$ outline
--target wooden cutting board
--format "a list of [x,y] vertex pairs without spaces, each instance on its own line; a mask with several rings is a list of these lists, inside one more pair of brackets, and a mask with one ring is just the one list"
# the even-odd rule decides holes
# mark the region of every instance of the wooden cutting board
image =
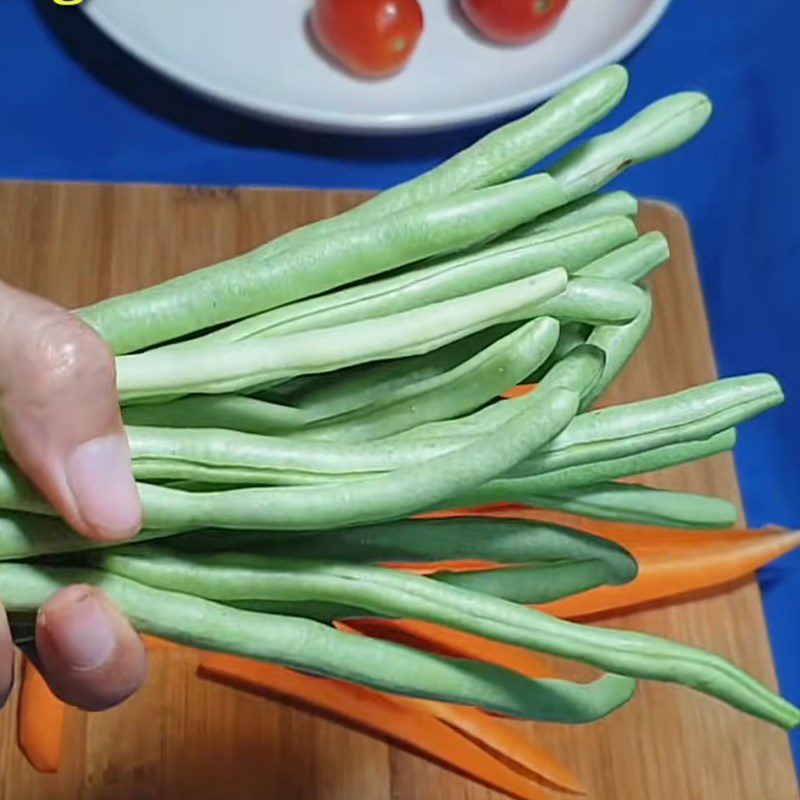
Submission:
[[[327,720],[196,679],[192,657],[180,651],[153,656],[147,687],[124,707],[99,715],[69,712],[66,765],[58,776],[37,775],[16,750],[14,702],[0,715],[0,800],[390,800],[486,800],[500,796],[412,755]],[[205,189],[106,185],[0,184],[0,278],[72,307],[152,283],[248,249],[290,228],[354,205],[363,196],[353,193]],[[643,684],[632,704],[605,721],[580,728],[528,725],[527,730],[585,778],[592,800],[797,800],[798,790],[786,735],[698,694],[672,686]],[[690,236],[682,215],[668,206],[650,203],[641,213],[641,229],[659,228],[668,235],[674,257],[652,280],[656,301],[655,322],[648,339],[613,390],[613,401],[636,399],[677,390],[715,378],[716,369]],[[721,653],[772,686],[775,678],[758,588],[752,580],[720,595],[651,609],[602,622],[673,638]],[[733,459],[723,456],[651,477],[653,485],[716,494],[740,501]]]

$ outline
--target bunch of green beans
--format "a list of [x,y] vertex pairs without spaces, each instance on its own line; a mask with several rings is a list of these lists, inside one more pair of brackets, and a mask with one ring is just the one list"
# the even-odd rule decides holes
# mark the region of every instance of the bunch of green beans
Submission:
[[[657,101],[614,130],[586,139],[538,175],[525,173],[609,114],[626,93],[627,73],[616,65],[594,73],[527,116],[496,131],[430,172],[331,219],[311,224],[228,261],[79,311],[116,353],[117,381],[146,526],[134,544],[92,542],[73,534],[10,459],[0,454],[0,595],[11,612],[30,613],[62,586],[79,581],[104,589],[141,631],[198,647],[234,653],[407,695],[473,705],[520,718],[575,724],[599,719],[630,700],[637,679],[682,683],[787,729],[800,724],[799,710],[720,657],[660,638],[558,620],[530,607],[603,586],[620,586],[636,579],[639,565],[630,553],[610,540],[562,526],[484,516],[437,517],[426,512],[502,503],[516,503],[606,520],[692,528],[731,527],[737,509],[724,499],[654,489],[620,480],[731,450],[738,426],[783,401],[781,388],[766,374],[727,379],[662,397],[591,410],[639,347],[653,316],[653,299],[643,282],[670,258],[667,239],[657,231],[640,235],[634,222],[639,201],[625,191],[602,191],[616,175],[688,142],[705,124],[712,108],[706,97],[689,91]],[[331,623],[354,615],[418,619],[587,664],[609,673],[590,684],[534,680],[475,659],[448,659],[404,645],[340,634]],[[467,560],[482,568],[461,573],[452,564]],[[424,563],[426,577],[402,571]]]

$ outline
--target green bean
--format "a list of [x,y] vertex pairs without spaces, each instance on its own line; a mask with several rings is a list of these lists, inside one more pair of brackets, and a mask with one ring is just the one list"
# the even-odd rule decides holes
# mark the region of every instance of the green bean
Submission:
[[555,269],[542,274],[471,294],[375,320],[364,320],[327,329],[324,336],[307,332],[224,345],[205,346],[178,352],[153,350],[143,354],[118,357],[117,362],[117,385],[122,399],[141,398],[172,392],[176,394],[203,393],[223,393],[274,378],[290,377],[311,372],[323,372],[370,360],[426,352],[501,321],[530,317],[528,309],[564,290],[567,278],[565,270]]
[[132,453],[134,474],[141,480],[164,480],[249,485],[296,485],[366,477],[371,473],[383,473],[402,467],[410,467],[424,460],[449,452],[468,442],[468,436],[418,442],[389,439],[354,444],[338,442],[310,441],[295,437],[275,436],[257,436],[224,429],[177,429],[130,426],[127,431]]
[[224,604],[237,609],[285,617],[294,617],[312,620],[330,625],[335,622],[350,619],[361,619],[371,616],[362,609],[341,604],[305,602],[289,602],[254,600],[248,601],[233,601]]
[[146,583],[224,600],[247,599],[274,599],[354,602],[379,614],[396,615],[431,622],[510,644],[584,662],[603,670],[632,677],[678,683],[716,697],[752,715],[789,728],[800,725],[800,710],[722,658],[692,647],[635,632],[598,628],[564,621],[506,601],[390,569],[333,562],[275,560],[247,554],[214,554],[200,557],[142,556],[120,555],[117,550],[101,557],[104,568]]
[[317,419],[329,418],[391,398],[395,393],[411,383],[416,383],[440,376],[476,355],[516,327],[512,325],[502,325],[489,328],[422,355],[363,364],[333,373],[315,376],[316,380],[299,391],[291,400]]
[[705,95],[695,92],[682,92],[663,98],[648,106],[614,131],[597,136],[578,146],[549,169],[549,174],[556,179],[570,200],[574,200],[596,191],[630,167],[665,154],[683,145],[700,132],[709,119],[712,109],[711,102]]
[[[118,543],[93,540],[80,536],[62,521],[52,517],[22,512],[6,511],[0,513],[0,561],[31,558],[44,555],[75,552],[113,546]],[[138,534],[138,541],[147,541],[164,536],[175,535],[181,531],[168,529],[161,531],[144,530]]]
[[526,116],[496,130],[426,174],[384,192],[349,213],[351,219],[368,218],[439,198],[460,191],[501,183],[525,172],[542,159],[553,153],[603,118],[619,104],[627,89],[628,76],[623,66],[614,65],[600,69],[578,81]]
[[562,207],[542,215],[532,222],[524,224],[504,235],[503,239],[526,237],[533,233],[560,228],[564,226],[610,216],[621,216],[635,218],[638,213],[638,202],[635,197],[624,191],[617,191],[604,194],[593,194],[571,202]]
[[460,572],[439,572],[427,577],[432,580],[519,604],[530,605],[543,604],[584,592],[610,583],[607,568],[603,563],[594,561],[583,561],[532,567],[528,566]]
[[619,248],[580,269],[578,275],[609,278],[637,283],[645,278],[655,269],[669,260],[669,246],[666,238],[662,233],[655,231],[643,235],[635,241]]
[[565,290],[560,294],[538,305],[535,310],[537,316],[552,316],[560,320],[575,321],[593,324],[620,324],[629,322],[636,316],[642,305],[642,290],[625,282],[602,278],[586,277],[577,277],[570,280]]
[[624,325],[603,325],[596,328],[587,340],[589,344],[596,346],[603,350],[606,356],[606,365],[602,376],[582,402],[582,408],[588,408],[600,397],[619,375],[636,350],[648,331],[652,320],[653,308],[651,295],[645,289],[642,293],[642,306],[635,319]]
[[524,477],[495,479],[438,507],[462,508],[497,503],[514,503],[529,504],[529,498],[626,477],[659,470],[708,457],[731,450],[735,443],[735,430],[729,429],[707,439],[665,446],[634,455],[557,470],[539,475]]
[[146,484],[139,485],[147,527],[204,527],[284,529],[307,530],[369,523],[411,515],[456,494],[483,483],[497,474],[501,474],[563,429],[574,414],[576,393],[553,387],[536,393],[518,403],[519,412],[497,429],[467,442],[459,448],[411,466],[365,479],[311,486],[243,489],[208,493],[184,492]]
[[[456,586],[478,593],[526,605],[536,605],[550,602],[608,584],[608,567],[600,562],[586,561],[552,564],[534,567],[529,566],[461,572],[440,572],[425,576],[429,580]],[[234,607],[258,612],[308,618],[329,623],[350,618],[401,618],[400,614],[376,614],[358,606],[341,603],[290,600],[232,600],[225,603]]]
[[356,226],[341,228],[336,236],[301,239],[296,247],[280,249],[268,245],[224,262],[121,297],[104,300],[79,312],[110,344],[115,353],[127,353],[273,308],[439,254],[456,251],[497,235],[565,202],[558,185],[548,176],[540,175],[436,201],[430,204],[410,207],[389,217],[367,220]]
[[623,705],[632,695],[636,683],[628,678],[609,674],[590,684],[528,679],[516,672],[480,662],[445,658],[385,641],[350,635],[313,621],[244,611],[188,595],[150,588],[124,578],[86,569],[37,567],[21,564],[0,564],[0,591],[10,611],[33,611],[64,586],[76,583],[90,584],[104,590],[140,631],[198,648],[236,654],[405,695],[478,706],[514,717],[575,724],[595,720]]
[[558,437],[513,469],[508,477],[529,476],[594,462],[634,455],[668,445],[705,439],[742,423],[780,404],[783,400],[783,391],[771,375],[757,374],[716,381],[669,395],[615,406],[579,415]]
[[244,532],[233,540],[223,530],[186,534],[170,541],[170,546],[192,554],[200,551],[237,549],[277,558],[305,558],[346,561],[352,563],[408,563],[462,560],[512,564],[537,564],[594,561],[602,563],[614,583],[624,583],[636,576],[636,564],[624,549],[609,540],[558,525],[521,520],[468,517],[441,519],[407,519],[376,525],[333,530],[299,536],[295,533],[280,534],[256,531]]
[[[394,442],[423,441],[434,441],[455,437],[459,440],[465,436],[474,436],[488,434],[515,415],[519,399],[499,401],[460,419],[425,424],[411,430],[398,434],[390,440]],[[577,347],[564,358],[553,366],[540,382],[540,388],[564,387],[583,396],[587,393],[602,374],[605,361],[605,356],[602,350],[591,345],[582,345]]]
[[556,320],[543,316],[514,331],[452,370],[434,378],[409,384],[386,399],[301,430],[297,435],[319,439],[343,439],[349,441],[365,441],[381,439],[428,422],[448,419],[468,413],[491,401],[520,382],[543,362],[552,351],[558,338],[559,326]]
[[561,511],[589,518],[656,526],[697,529],[714,528],[727,528],[736,524],[739,515],[736,506],[722,498],[672,491],[660,490],[636,484],[607,482],[585,487],[575,488],[543,495],[529,495],[526,502],[537,507]]
[[146,403],[124,406],[122,410],[123,418],[128,425],[176,428],[200,428],[227,429],[245,433],[267,435],[298,429],[314,420],[316,416],[301,409],[235,394],[184,396],[163,403]]
[[602,374],[605,363],[605,356],[602,350],[589,344],[583,344],[574,348],[560,361],[556,363],[540,381],[540,386],[547,386],[556,385],[566,387],[580,393],[581,397],[588,393]]
[[[443,571],[425,576],[430,580],[456,586],[474,592],[525,605],[537,605],[551,602],[609,584],[608,567],[601,562],[592,561],[558,563],[533,567],[529,566],[456,572]],[[235,607],[264,612],[305,617],[327,622],[375,615],[355,606],[342,604],[295,601],[291,602],[252,600],[231,602]]]
[[345,288],[334,293],[309,298],[250,317],[201,337],[172,346],[185,350],[194,346],[234,342],[267,335],[276,335],[321,329],[370,318],[376,318],[468,294],[542,272],[557,266],[573,271],[635,239],[638,233],[632,222],[624,217],[613,217],[580,223],[531,236],[526,239],[497,245],[454,256],[383,278]]

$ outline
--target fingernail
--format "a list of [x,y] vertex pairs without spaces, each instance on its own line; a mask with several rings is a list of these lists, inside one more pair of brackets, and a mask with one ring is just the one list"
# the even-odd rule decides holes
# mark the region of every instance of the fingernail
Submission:
[[131,537],[137,533],[141,525],[141,504],[132,474],[129,449],[124,435],[107,435],[82,444],[69,456],[66,466],[67,480],[81,515],[88,525],[100,536],[114,539]]
[[40,613],[38,623],[39,629],[44,629],[53,647],[64,661],[74,669],[83,671],[96,669],[108,661],[114,651],[116,639],[112,620],[101,603],[93,593],[79,587],[71,587],[53,598]]

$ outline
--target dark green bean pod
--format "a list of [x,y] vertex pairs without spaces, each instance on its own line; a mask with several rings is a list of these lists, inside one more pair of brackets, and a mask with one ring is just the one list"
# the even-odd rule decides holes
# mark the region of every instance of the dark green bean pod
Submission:
[[292,533],[283,537],[277,532],[245,532],[234,538],[222,531],[185,534],[170,541],[170,546],[188,554],[234,548],[278,558],[303,558],[339,560],[354,563],[407,563],[468,560],[507,564],[540,564],[594,561],[602,563],[613,583],[624,583],[636,576],[636,565],[625,550],[609,540],[562,526],[519,520],[469,517],[446,519],[408,519],[376,525],[341,529],[303,535]]

